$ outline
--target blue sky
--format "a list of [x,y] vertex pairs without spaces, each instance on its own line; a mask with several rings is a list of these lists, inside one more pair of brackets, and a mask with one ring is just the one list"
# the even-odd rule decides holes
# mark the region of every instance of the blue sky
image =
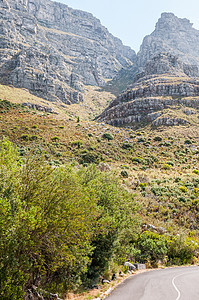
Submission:
[[154,29],[156,23],[162,12],[172,12],[180,18],[188,18],[193,23],[195,28],[199,29],[199,0],[57,0],[55,1],[64,3],[73,8],[84,10],[90,12],[101,21],[101,22],[113,35],[118,37],[122,40],[124,44],[130,46],[137,52],[145,35],[150,34]]

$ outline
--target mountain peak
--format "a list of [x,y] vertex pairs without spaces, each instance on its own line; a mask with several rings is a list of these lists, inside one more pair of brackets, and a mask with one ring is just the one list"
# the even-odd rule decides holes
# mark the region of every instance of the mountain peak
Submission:
[[185,18],[178,18],[174,13],[168,12],[163,12],[161,15],[161,16],[156,24],[156,31],[163,30],[168,30],[172,31],[187,30],[192,29],[193,23],[189,22],[191,21]]

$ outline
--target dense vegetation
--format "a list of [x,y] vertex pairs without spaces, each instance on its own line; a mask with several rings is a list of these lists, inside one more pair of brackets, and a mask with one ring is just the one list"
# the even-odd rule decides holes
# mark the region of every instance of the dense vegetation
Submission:
[[[0,191],[0,211],[1,215],[0,232],[1,236],[0,245],[0,291],[1,299],[19,299],[23,296],[24,290],[34,285],[57,291],[65,291],[80,284],[84,273],[99,275],[114,258],[115,262],[128,255],[131,250],[128,246],[129,238],[127,231],[131,231],[131,237],[135,234],[138,223],[136,212],[136,204],[131,194],[119,187],[116,179],[110,174],[102,173],[94,167],[84,168],[78,168],[64,165],[60,167],[53,168],[35,154],[22,161],[17,151],[9,141],[4,139],[0,145],[0,176],[1,180]],[[123,247],[127,246],[125,253],[120,253],[121,247],[121,241]]]
[[119,129],[103,124],[84,122],[80,119],[66,122],[56,120],[47,114],[42,114],[4,101],[0,107],[1,140],[0,147],[0,299],[22,299],[24,292],[36,285],[40,291],[65,293],[83,286],[90,286],[98,280],[99,276],[116,271],[118,266],[122,266],[126,259],[145,263],[149,266],[168,265],[178,265],[196,262],[198,254],[199,168],[199,156],[197,127],[178,127],[175,131],[166,129],[151,131],[149,127],[140,132],[129,129]]

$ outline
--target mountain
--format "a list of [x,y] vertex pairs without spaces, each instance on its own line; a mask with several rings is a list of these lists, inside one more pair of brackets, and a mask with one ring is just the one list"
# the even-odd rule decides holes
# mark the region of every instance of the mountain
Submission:
[[66,5],[48,0],[0,0],[0,15],[1,19],[0,28],[0,43],[1,47],[0,62],[0,83],[20,88],[25,88],[35,95],[46,99],[50,101],[61,101],[67,104],[82,102],[83,98],[83,93],[86,85],[104,86],[107,80],[113,78],[120,69],[132,65],[136,57],[135,52],[129,47],[124,46],[120,40],[109,33],[108,31],[92,14],[78,10],[74,10]]
[[117,75],[109,84],[106,89],[113,92],[117,95],[123,90],[130,84],[134,81],[136,74],[143,71],[147,62],[155,56],[160,53],[169,53],[180,58],[181,61],[186,64],[199,66],[199,30],[194,29],[192,26],[193,25],[188,19],[182,18],[184,19],[179,18],[172,13],[162,13],[160,18],[157,23],[153,32],[145,37],[136,58],[135,64],[119,71]]
[[[176,17],[173,13],[163,13],[157,23],[155,29],[152,34],[145,37],[136,58],[134,65],[119,71],[116,77],[110,82],[106,89],[119,94],[116,99],[112,100],[108,107],[96,120],[102,121],[115,126],[126,126],[137,127],[149,124],[153,126],[166,125],[166,126],[184,124],[182,125],[192,124],[194,115],[199,117],[199,31],[193,28],[189,20]],[[198,125],[198,118],[194,120]]]
[[[197,44],[190,61],[178,53],[181,41],[174,48],[170,46],[149,52],[158,42],[155,36],[151,45],[148,40],[136,57],[133,51],[111,35],[91,14],[71,9],[64,5],[45,0],[8,0],[0,0],[1,23],[0,28],[0,66],[0,135],[0,172],[1,176],[0,205],[2,221],[0,225],[0,253],[1,259],[0,270],[1,278],[0,299],[20,299],[84,299],[103,298],[109,285],[102,285],[102,279],[113,279],[113,274],[119,278],[124,268],[123,262],[128,261],[145,264],[147,268],[167,267],[186,264],[198,264],[199,242],[199,88],[199,68],[196,60]],[[100,88],[104,85],[117,93],[129,84],[128,88],[116,97]],[[91,121],[92,116],[100,114],[96,122]],[[102,114],[100,109],[108,105],[109,105]],[[176,22],[179,18],[171,16]],[[113,288],[114,280],[110,283]]]
[[166,126],[175,125],[187,125],[193,123],[193,119],[190,115],[194,115],[197,117],[194,120],[199,125],[199,88],[198,67],[183,63],[179,58],[168,53],[161,53],[154,57],[149,61],[146,64],[143,72],[137,74],[134,78],[134,83],[125,91],[119,95],[116,99],[112,100],[108,107],[97,119],[98,121],[102,121],[115,126],[125,126],[138,127],[149,124],[153,126],[166,125]]
[[155,55],[161,52],[168,52],[179,57],[183,62],[190,64],[199,65],[199,30],[194,29],[192,26],[193,25],[188,19],[184,18],[183,19],[179,18],[172,13],[162,13],[160,18],[157,23],[153,32],[149,35],[145,37],[138,53],[137,58],[137,66],[143,67],[147,61]]

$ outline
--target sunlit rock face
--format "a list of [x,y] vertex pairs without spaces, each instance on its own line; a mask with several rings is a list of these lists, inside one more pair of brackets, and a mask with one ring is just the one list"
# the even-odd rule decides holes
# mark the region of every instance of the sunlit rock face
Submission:
[[132,65],[135,60],[136,55],[134,51],[129,47],[124,46],[120,40],[111,35],[105,27],[92,14],[70,8],[66,5],[46,0],[0,0],[0,17],[1,21],[0,26],[0,82],[18,87],[26,88],[31,92],[50,101],[61,101],[68,104],[72,103],[76,103],[83,100],[84,86],[89,84],[103,86],[107,79],[112,79],[120,69]]
[[[109,90],[114,91],[118,93],[122,91],[127,88],[131,83],[137,79],[137,75],[143,72],[147,72],[146,68],[146,64],[155,56],[156,58],[159,54],[166,53],[170,53],[171,55],[180,59],[181,63],[188,65],[192,65],[192,72],[193,70],[193,66],[199,67],[199,30],[194,29],[189,20],[179,18],[172,13],[162,13],[162,14],[155,27],[155,30],[151,34],[144,37],[143,42],[137,55],[136,61],[133,66],[130,66],[125,69],[120,70],[116,76],[113,81],[109,82]],[[156,64],[157,69],[153,71],[154,74],[165,73],[167,72],[166,65],[164,61],[162,66]],[[171,66],[173,62],[170,60],[169,72],[172,71]],[[163,71],[162,67],[166,68]],[[174,61],[174,68],[176,67]],[[150,72],[153,70],[150,68]]]
[[156,25],[155,30],[149,35],[145,37],[138,53],[137,58],[137,62],[138,66],[144,66],[148,60],[152,58],[155,55],[162,52],[168,52],[179,57],[184,63],[195,65],[199,65],[199,30],[194,29],[192,23],[187,19],[182,19],[177,17],[172,13],[162,13],[161,17],[158,21]]
[[134,81],[131,86],[110,103],[109,107],[97,118],[98,121],[102,121],[115,126],[132,126],[141,123],[150,123],[155,126],[166,125],[171,126],[188,123],[182,118],[164,116],[165,110],[171,109],[174,113],[176,109],[190,107],[199,110],[199,86],[198,67],[183,63],[179,58],[170,54],[161,53],[157,55],[147,62],[143,71],[135,76]]

